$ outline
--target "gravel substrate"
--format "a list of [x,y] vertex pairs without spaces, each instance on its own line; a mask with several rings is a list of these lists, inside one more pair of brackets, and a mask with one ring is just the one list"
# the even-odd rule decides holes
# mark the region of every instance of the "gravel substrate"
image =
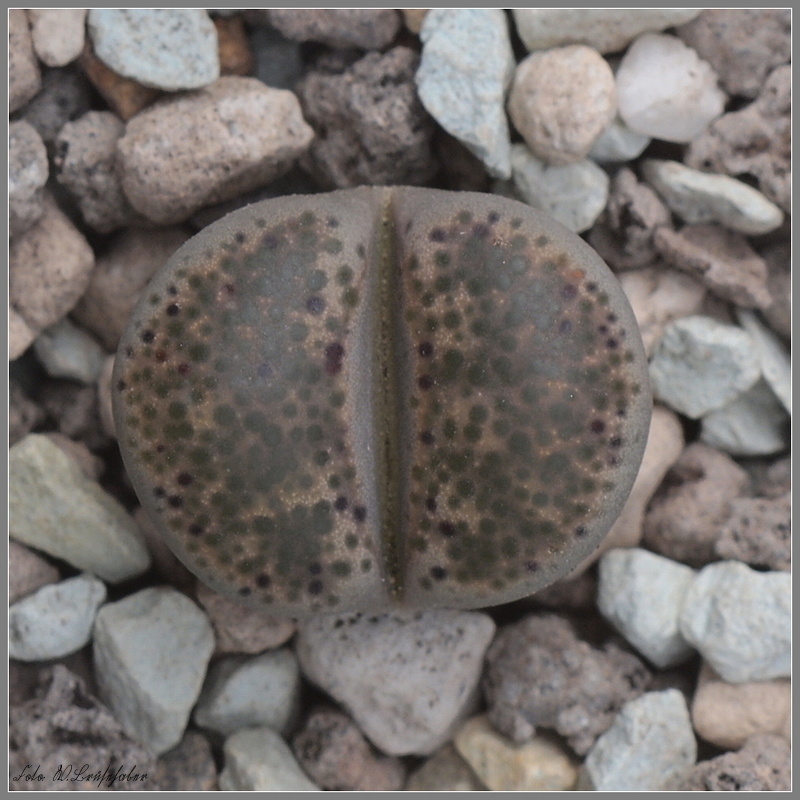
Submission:
[[[123,790],[789,790],[790,780],[790,23],[790,10],[224,10],[14,10],[9,11],[10,451],[10,789],[81,789],[81,782]],[[487,609],[313,616],[298,623],[240,605],[199,584],[163,544],[142,512],[120,459],[110,402],[113,356],[135,301],[166,259],[194,233],[231,211],[258,200],[362,185],[410,185],[508,195],[543,210],[586,240],[616,272],[641,328],[655,401],[647,450],[627,506],[597,551],[566,578],[522,601]]]

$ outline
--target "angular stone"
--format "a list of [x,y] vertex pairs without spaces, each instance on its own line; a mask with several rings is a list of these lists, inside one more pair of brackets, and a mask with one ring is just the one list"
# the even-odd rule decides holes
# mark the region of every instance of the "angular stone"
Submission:
[[94,481],[88,479],[77,464],[44,436],[30,433],[26,438],[12,447],[9,454],[9,503],[10,535],[17,540],[68,562],[77,568],[90,572],[109,582],[116,583],[142,573],[149,567],[150,559],[138,536],[135,524],[123,507]]
[[200,692],[208,661],[213,650],[213,632],[205,615],[183,594],[164,586],[142,590],[117,602],[106,604],[98,613],[94,631],[94,661],[100,694],[129,735],[144,743],[157,754],[165,753],[181,740],[192,708]]
[[615,117],[610,126],[603,131],[595,140],[588,154],[589,158],[600,163],[633,161],[644,151],[651,141],[650,137],[630,130],[619,117]]
[[47,372],[51,377],[75,380],[82,383],[91,384],[96,382],[102,369],[106,356],[102,347],[87,333],[65,317],[59,322],[41,332],[34,343],[34,351]]
[[48,167],[47,152],[41,138],[35,128],[25,121],[18,121],[9,123],[8,160],[9,235],[13,237],[22,234],[40,218],[43,212],[44,187],[48,177]]
[[491,175],[506,179],[511,176],[509,131],[505,111],[505,94],[513,77],[514,63],[505,14],[501,9],[432,9],[426,17],[420,35],[423,44],[422,59],[416,77],[419,97],[424,107],[445,130],[466,145],[485,165]]
[[737,309],[737,319],[741,325],[750,335],[755,345],[760,363],[762,375],[764,379],[789,414],[792,410],[791,395],[791,363],[789,355],[775,335],[765,326],[753,312]]

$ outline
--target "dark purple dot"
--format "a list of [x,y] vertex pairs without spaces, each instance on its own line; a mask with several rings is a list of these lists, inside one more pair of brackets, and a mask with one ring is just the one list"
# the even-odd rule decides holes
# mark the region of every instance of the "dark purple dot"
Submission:
[[332,217],[327,219],[327,226],[334,229],[339,227],[339,221]]
[[175,285],[171,285],[168,287],[168,291],[170,295],[174,296],[178,294],[178,290],[176,286]]
[[314,595],[318,595],[322,593],[323,589],[323,584],[321,580],[313,580],[308,585],[308,590],[309,594]]
[[434,435],[429,431],[423,431],[420,435],[420,440],[423,444],[430,445],[434,443],[435,439]]
[[277,236],[271,234],[267,234],[263,239],[263,246],[268,249],[272,250],[278,248],[279,240]]
[[155,351],[154,356],[155,360],[159,363],[163,363],[166,359],[166,353],[163,349],[159,349]]
[[608,328],[606,324],[602,324],[597,327],[598,332],[602,334],[606,334],[608,332]]
[[261,588],[265,588],[269,586],[271,582],[270,576],[264,573],[260,573],[256,578],[256,584]]
[[190,368],[189,364],[185,363],[180,363],[177,367],[177,371],[180,375],[185,376],[190,372]]
[[256,371],[258,377],[263,379],[268,378],[272,376],[274,372],[273,368],[267,362],[263,362],[257,366]]
[[437,502],[435,497],[428,497],[426,500],[426,507],[430,512],[435,512],[437,508]]
[[476,223],[472,229],[473,236],[477,238],[485,238],[490,234],[490,230],[487,224],[481,223]]
[[559,333],[569,333],[572,329],[572,323],[570,319],[565,319],[560,322],[559,328]]
[[616,413],[618,417],[625,417],[626,413],[626,408],[624,407],[618,407]]
[[607,315],[606,320],[610,323],[615,323],[617,320],[617,315],[612,312]]
[[585,285],[586,290],[591,293],[596,292],[598,287],[596,283],[592,282],[587,282]]
[[166,448],[164,444],[160,443],[158,444],[157,444],[155,449],[157,453],[162,453],[164,452]]
[[230,296],[234,295],[236,290],[234,283],[225,283],[223,287],[224,291]]
[[358,522],[363,522],[366,518],[366,508],[363,506],[356,506],[353,510],[353,515],[354,519]]
[[499,221],[500,217],[499,213],[493,211],[489,213],[488,218],[489,224],[493,224]]
[[617,448],[621,447],[622,443],[622,437],[617,436],[610,439],[609,444],[612,448]]
[[598,419],[596,419],[591,422],[590,426],[590,430],[594,433],[598,434],[603,432],[605,429],[605,421]]
[[579,525],[575,527],[574,532],[577,537],[584,537],[588,531],[586,525]]
[[452,537],[456,535],[456,527],[452,522],[444,521],[439,523],[439,530],[444,536],[448,537]]
[[162,486],[158,486],[154,488],[153,492],[156,497],[164,497],[166,493],[165,489]]
[[562,298],[568,300],[574,298],[577,294],[577,289],[574,285],[566,284],[561,289],[560,293]]
[[238,590],[238,594],[242,596],[247,596],[251,594],[251,590],[250,587],[243,587]]
[[313,562],[308,566],[308,570],[311,575],[317,575],[321,574],[322,570],[322,566],[317,562]]
[[348,506],[348,502],[347,498],[343,496],[338,496],[334,503],[334,507],[337,511],[341,511],[345,510]]
[[430,232],[429,239],[434,242],[438,242],[440,243],[446,241],[446,233],[443,229],[439,228],[435,228]]
[[447,572],[443,567],[439,566],[431,567],[430,572],[431,576],[436,580],[443,580],[447,576]]
[[539,566],[537,562],[533,560],[529,560],[524,563],[524,566],[527,571],[534,572],[538,570]]
[[178,484],[182,486],[186,486],[190,485],[193,481],[193,476],[187,472],[183,472],[178,475],[177,480]]
[[422,341],[418,346],[418,352],[420,356],[424,357],[428,357],[432,355],[433,351],[433,344],[427,341]]
[[311,314],[318,315],[324,311],[325,307],[325,302],[323,298],[315,295],[308,298],[306,302],[306,308]]
[[609,466],[615,467],[619,465],[620,461],[620,459],[616,456],[610,456],[607,462]]
[[196,523],[194,523],[189,526],[188,531],[192,536],[198,536],[202,534],[204,530],[204,527]]
[[334,342],[326,347],[325,352],[325,368],[327,373],[331,375],[337,374],[341,371],[344,352],[343,346],[339,342]]
[[126,384],[124,380],[119,380],[117,383],[117,387],[118,391],[122,391],[126,388]]
[[133,356],[134,352],[133,348],[131,347],[127,347],[126,350],[126,356],[130,358],[131,357]]
[[244,233],[240,231],[235,234],[234,238],[235,240],[238,244],[242,244],[246,241],[246,237]]
[[171,316],[175,316],[179,313],[180,309],[179,304],[173,303],[167,306],[166,311],[167,315]]
[[183,498],[178,495],[169,496],[168,503],[172,508],[178,508],[182,507],[183,503]]
[[426,390],[430,389],[433,384],[432,378],[428,375],[423,375],[418,378],[418,385],[421,390]]
[[145,343],[149,343],[153,342],[155,338],[155,333],[151,330],[145,330],[141,335],[141,340]]
[[606,341],[607,348],[612,349],[616,349],[618,346],[618,342],[616,339],[610,338]]

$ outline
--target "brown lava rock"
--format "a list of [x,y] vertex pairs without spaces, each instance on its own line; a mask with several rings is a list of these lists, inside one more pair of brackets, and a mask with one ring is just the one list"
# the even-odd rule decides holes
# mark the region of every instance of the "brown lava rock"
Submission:
[[587,753],[598,737],[609,728],[621,707],[644,692],[650,677],[648,670],[638,658],[611,641],[597,648],[578,638],[570,622],[556,615],[545,614],[530,616],[501,630],[487,652],[483,686],[489,706],[488,717],[498,730],[516,742],[522,742],[531,738],[538,727],[551,728],[565,738],[578,755]]
[[207,739],[200,732],[188,730],[178,745],[158,758],[153,774],[153,783],[162,791],[217,791],[217,771],[211,747]]

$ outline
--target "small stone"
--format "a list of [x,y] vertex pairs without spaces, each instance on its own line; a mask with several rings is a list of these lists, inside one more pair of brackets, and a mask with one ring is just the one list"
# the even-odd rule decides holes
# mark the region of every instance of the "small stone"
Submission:
[[759,359],[762,375],[764,379],[789,414],[792,410],[791,397],[791,363],[789,355],[775,335],[763,324],[755,314],[749,311],[737,309],[737,320],[753,339]]
[[758,572],[740,562],[725,561],[708,565],[697,574],[685,598],[680,620],[680,629],[684,638],[698,649],[709,664],[725,680],[734,684],[790,676],[791,630],[791,576],[784,572]]
[[233,656],[218,660],[210,670],[194,712],[194,721],[199,726],[227,736],[241,728],[267,726],[284,734],[298,705],[300,685],[299,665],[293,653],[286,648],[249,658]]
[[638,180],[632,170],[624,167],[616,173],[611,183],[611,188],[605,212],[600,218],[601,222],[591,230],[589,241],[602,257],[616,270],[625,270],[642,267],[656,260],[658,253],[653,242],[654,234],[658,228],[671,225],[671,217],[668,209],[651,188]]
[[44,187],[48,177],[48,167],[47,152],[41,138],[35,128],[24,120],[9,123],[8,177],[9,231],[10,237],[18,236],[26,231],[42,216],[43,208]]
[[778,229],[783,222],[784,215],[780,208],[770,201],[761,193],[742,182],[726,175],[712,174],[692,169],[678,162],[649,159],[643,162],[642,170],[646,179],[664,199],[673,212],[689,223],[717,222],[732,230],[751,235],[763,234]]
[[197,582],[196,598],[208,615],[214,628],[217,654],[241,653],[252,654],[278,647],[290,639],[296,630],[296,624],[290,619],[276,617],[262,610],[243,605],[219,594]]
[[89,643],[97,611],[106,598],[106,587],[102,582],[89,574],[85,574],[40,588],[34,593],[12,605],[9,610],[9,657],[24,661],[43,661],[62,657],[78,650]]
[[371,617],[356,615],[345,617],[317,616],[300,623],[296,649],[304,674],[343,705],[367,736],[385,753],[395,755],[431,753],[449,739],[460,722],[472,709],[484,655],[495,629],[490,617],[484,613],[442,610],[398,612]]
[[419,97],[424,107],[445,130],[459,140],[483,162],[491,175],[507,179],[511,176],[509,131],[505,111],[505,94],[513,78],[514,61],[505,14],[501,9],[433,9],[426,15],[420,35],[423,45],[421,63],[416,75]]
[[761,311],[765,319],[773,331],[788,342],[791,338],[792,332],[791,285],[791,246],[789,242],[782,242],[768,248],[761,253],[767,265],[768,271],[767,287],[771,297],[771,304]]
[[[303,121],[298,100],[291,92],[268,88],[255,78],[225,77],[199,91],[161,100],[129,122],[125,134],[118,142],[119,165],[124,191],[134,208],[153,221],[163,225],[187,219],[202,206],[223,201],[270,182],[288,169],[296,157],[306,150],[313,136],[313,130]],[[186,137],[186,127],[199,132],[197,137]],[[182,120],[181,126],[174,125],[176,117]]]
[[645,150],[651,141],[650,137],[630,130],[619,117],[615,117],[610,126],[604,130],[591,146],[588,155],[592,160],[601,163],[634,161]]
[[790,420],[783,406],[764,380],[760,379],[755,385],[728,404],[703,416],[700,437],[702,442],[736,456],[758,456],[771,455],[785,451],[790,445]]
[[120,75],[138,82],[144,86],[169,91],[200,88],[215,81],[219,76],[218,44],[216,30],[206,11],[199,9],[90,9],[87,20],[88,30],[97,57]]
[[155,101],[163,93],[159,90],[147,87],[136,81],[125,77],[114,71],[95,55],[91,44],[91,40],[87,38],[83,51],[78,62],[83,72],[110,107],[112,111],[125,122]]
[[575,752],[582,755],[590,749],[598,736],[608,729],[623,704],[643,692],[649,677],[648,670],[637,657],[610,641],[598,648],[578,639],[569,621],[553,614],[536,614],[501,629],[487,653],[483,687],[489,708],[488,717],[498,731],[519,744],[531,739],[540,727],[551,728],[565,738]]
[[45,193],[44,212],[37,222],[23,234],[11,242],[9,253],[9,298],[11,305],[36,334],[59,320],[72,309],[88,285],[94,262],[94,254],[88,242],[63,213],[49,195]]
[[9,594],[8,603],[12,604],[43,587],[56,582],[60,579],[59,571],[36,553],[10,538],[8,553],[8,582]]
[[571,574],[538,591],[521,601],[527,606],[529,600],[532,605],[559,612],[584,611],[594,611],[596,607],[597,581],[593,573],[583,569],[581,564]]
[[307,119],[317,134],[304,160],[305,168],[323,185],[332,188],[344,188],[367,184],[384,185],[425,184],[439,169],[432,152],[433,121],[422,106],[417,95],[414,79],[419,63],[419,55],[407,47],[396,47],[385,53],[369,53],[341,74],[332,75],[321,72],[311,72],[296,88]]
[[256,27],[251,29],[249,38],[255,61],[254,76],[272,88],[292,90],[305,75],[306,67],[301,52],[302,45],[285,37],[272,27]]
[[448,744],[428,758],[417,770],[410,775],[405,787],[405,791],[480,791],[485,788],[466,762],[461,757],[452,745]]
[[791,568],[791,496],[789,492],[773,499],[761,498],[741,498],[731,502],[731,515],[722,530],[719,538],[715,543],[715,552],[722,559],[738,560],[753,566],[789,572]]
[[423,21],[429,10],[430,9],[401,9],[401,11],[405,25],[410,32],[419,35]]
[[22,317],[13,307],[9,306],[9,320],[8,325],[9,347],[9,361],[14,360],[21,356],[35,340],[37,333]]
[[217,778],[217,771],[211,747],[207,739],[197,731],[187,731],[180,743],[159,758],[152,776],[154,783],[164,792],[214,791],[218,789]]
[[68,381],[55,380],[48,378],[42,387],[39,397],[45,410],[55,423],[57,431],[73,440],[79,440],[91,449],[97,451],[109,445],[110,441],[100,422],[98,395],[95,386],[87,386]]
[[642,33],[661,30],[687,22],[701,13],[694,9],[591,9],[546,9],[518,8],[512,10],[518,33],[528,50],[543,50],[571,43],[580,43],[593,47],[601,53],[617,52]]
[[224,747],[225,766],[219,778],[219,788],[223,791],[319,791],[318,787],[304,774],[287,745],[279,735],[270,728],[260,727],[246,729],[236,732],[226,740]]
[[85,327],[96,335],[108,351],[115,351],[131,313],[142,292],[153,276],[167,260],[189,237],[190,230],[181,226],[152,230],[130,228],[111,241],[110,246],[98,259],[86,291],[73,310],[73,316]]
[[98,613],[94,631],[94,660],[100,696],[109,706],[128,734],[147,745],[156,754],[164,753],[180,742],[191,710],[200,692],[208,661],[213,649],[213,632],[205,615],[186,597],[173,589],[157,587],[142,590],[117,602],[106,604]]
[[8,71],[9,113],[13,113],[25,105],[41,89],[41,75],[39,65],[33,47],[27,12],[23,9],[11,8],[8,12]]
[[103,111],[91,111],[75,121],[67,123],[60,132],[56,140],[55,164],[58,171],[57,180],[76,198],[85,222],[98,232],[107,233],[141,220],[125,197],[117,168],[116,146],[125,129],[123,122],[114,113]]
[[791,58],[791,9],[738,9],[706,9],[692,21],[678,28],[677,35],[714,67],[725,90],[730,94],[752,98],[757,96],[769,72],[775,67],[789,62]]
[[573,789],[577,778],[577,764],[553,736],[539,735],[522,744],[516,744],[498,733],[484,715],[468,720],[457,732],[454,743],[458,751],[490,791],[561,791]]
[[688,275],[671,269],[652,267],[642,269],[627,271],[619,275],[619,281],[634,312],[648,357],[652,355],[663,335],[665,328],[675,320],[698,314],[702,309],[706,291],[703,285]]
[[667,326],[650,363],[650,375],[654,396],[692,419],[696,419],[729,403],[755,384],[761,374],[757,354],[751,337],[739,327],[724,324],[706,316],[691,316],[674,321]]
[[791,791],[791,751],[789,741],[767,733],[751,737],[737,753],[727,753],[697,764],[677,788],[681,791]]
[[31,24],[31,31],[33,46],[39,59],[49,67],[63,67],[79,56],[84,46],[86,9],[30,9],[28,13]]
[[392,9],[271,9],[268,13],[269,22],[287,38],[299,41],[311,41],[320,42],[335,48],[359,48],[365,50],[381,50],[391,43],[402,26],[398,12]]
[[354,722],[344,714],[332,709],[321,708],[312,712],[302,729],[293,738],[293,749],[302,768],[322,789],[345,791],[397,791],[402,788],[405,776],[405,770],[401,760],[395,757],[382,757],[374,755],[369,744]]
[[789,737],[791,722],[791,684],[789,678],[734,684],[723,681],[707,664],[702,664],[691,706],[692,719],[695,730],[701,738],[725,750],[739,749],[751,736],[763,733],[771,733]]
[[137,534],[135,524],[120,504],[96,483],[85,476],[77,464],[44,436],[30,433],[25,439],[13,446],[9,453],[9,534],[19,541],[94,574],[106,581],[116,583],[142,573],[149,567],[150,559]]
[[678,618],[683,600],[695,573],[691,568],[639,548],[612,549],[604,554],[599,564],[598,608],[605,618],[612,623],[625,639],[658,668],[663,669],[677,665],[688,659],[694,651],[679,633]]
[[765,308],[772,301],[767,288],[767,271],[765,262],[755,253],[742,235],[711,224],[697,225],[688,225],[676,232],[665,228],[658,229],[654,235],[654,244],[667,263],[698,277],[710,290],[723,299],[745,307]]
[[616,72],[619,114],[631,130],[662,140],[681,143],[690,141],[705,131],[713,120],[723,113],[726,97],[717,87],[717,77],[710,65],[700,59],[697,53],[675,36],[648,33],[641,36],[629,47]]
[[[36,767],[43,780],[39,782],[12,784],[14,788],[50,791],[79,788],[92,790],[161,788],[153,785],[154,758],[147,748],[129,737],[109,710],[89,692],[84,681],[62,664],[57,664],[40,669],[36,697],[10,708],[10,736],[9,773],[15,777],[21,774],[26,765],[29,775]],[[68,782],[86,764],[82,774],[97,773],[98,780],[84,783]],[[66,771],[69,765],[74,771]]]
[[245,76],[254,74],[255,60],[251,50],[246,29],[241,17],[235,16],[227,18],[216,17],[212,20],[217,32],[220,69],[220,76],[230,75]]
[[564,166],[550,166],[534,156],[524,144],[514,144],[511,149],[511,162],[514,187],[522,200],[532,206],[546,212],[570,230],[579,233],[590,229],[605,207],[608,197],[609,179],[604,170],[588,159]]
[[607,62],[592,48],[581,45],[570,46],[534,53],[523,60],[517,67],[509,96],[508,109],[512,121],[534,155],[553,165],[570,164],[585,158],[595,140],[609,126],[616,115],[616,91],[613,72]]
[[659,692],[650,692],[626,704],[608,731],[600,737],[585,761],[583,774],[578,788],[599,791],[673,791],[686,776],[696,761],[697,745],[692,731],[688,709],[683,696],[678,690],[670,689]]
[[692,443],[683,452],[672,468],[660,492],[652,500],[645,518],[643,543],[649,548],[673,560],[697,567],[716,559],[714,548],[722,526],[730,516],[733,501],[746,493],[749,487],[748,474],[728,456],[704,444]]
[[88,384],[96,382],[102,369],[106,355],[102,347],[88,334],[65,317],[64,319],[46,329],[39,335],[34,343],[34,351],[50,377],[71,379]]
[[760,191],[787,212],[791,213],[791,95],[791,65],[783,65],[775,69],[766,80],[756,101],[737,111],[729,112],[713,123],[709,129],[691,142],[686,150],[684,161],[688,166],[705,171],[721,172],[732,176],[743,175],[755,177]]

